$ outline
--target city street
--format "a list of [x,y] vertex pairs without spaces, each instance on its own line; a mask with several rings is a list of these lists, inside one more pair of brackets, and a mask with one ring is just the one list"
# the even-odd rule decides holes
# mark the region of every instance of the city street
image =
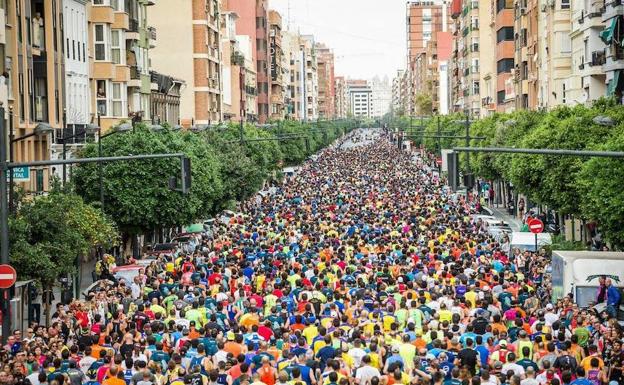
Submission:
[[0,385],[624,385],[624,1],[331,0],[0,0],[0,381]]

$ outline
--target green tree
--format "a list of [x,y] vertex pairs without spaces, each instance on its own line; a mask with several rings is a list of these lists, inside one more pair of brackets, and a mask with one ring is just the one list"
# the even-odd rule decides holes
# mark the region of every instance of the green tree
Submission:
[[[168,189],[168,178],[180,176],[180,159],[159,159],[116,162],[103,165],[104,183],[105,210],[116,222],[125,234],[139,234],[152,229],[173,227],[187,224],[217,211],[217,204],[222,193],[222,182],[220,178],[220,167],[215,151],[206,142],[205,138],[190,132],[181,132],[169,130],[162,132],[152,132],[139,125],[135,131],[111,136],[103,140],[103,156],[113,156],[170,153],[183,153],[191,159],[192,177],[192,187],[189,195]],[[83,164],[77,168],[74,179],[77,192],[89,202],[99,202],[99,176],[97,164]],[[81,157],[94,157],[98,155],[97,146],[91,144],[83,150]]]
[[10,219],[11,249],[11,262],[15,267],[21,279],[34,279],[40,281],[44,286],[53,284],[58,277],[75,273],[77,258],[85,255],[93,248],[97,246],[109,247],[117,243],[118,234],[114,223],[97,208],[87,204],[76,194],[61,191],[59,187],[54,187],[48,195],[37,197],[31,200],[24,200],[15,216]]

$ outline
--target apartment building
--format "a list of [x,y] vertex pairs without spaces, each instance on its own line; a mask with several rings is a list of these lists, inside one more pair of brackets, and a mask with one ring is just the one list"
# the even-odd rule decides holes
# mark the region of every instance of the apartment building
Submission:
[[304,77],[303,73],[304,69],[300,35],[296,33],[284,30],[282,34],[282,46],[284,53],[284,57],[287,63],[288,81],[285,98],[286,112],[286,118],[294,120],[303,120],[304,93],[303,91],[304,83]]
[[407,45],[408,63],[416,58],[418,54],[424,51],[428,42],[432,39],[433,34],[437,31],[441,31],[445,30],[448,23],[448,11],[447,13],[448,3],[444,0],[417,0],[406,2],[407,12],[406,22],[407,40]]
[[479,87],[480,107],[478,116],[485,117],[493,114],[496,110],[496,106],[497,90],[496,92],[497,80],[496,76],[497,68],[497,64],[495,60],[497,34],[493,27],[496,2],[488,1],[486,2],[479,2],[479,23],[478,47],[471,47],[479,51]]
[[240,80],[242,85],[241,98],[243,115],[243,119],[248,122],[259,122],[258,99],[258,81],[256,69],[258,64],[253,58],[253,39],[247,35],[236,35],[236,45],[243,61],[244,65],[241,71],[243,71]]
[[153,3],[146,0],[117,1],[113,0],[93,0],[89,12],[89,40],[92,54],[91,87],[93,91],[92,100],[93,111],[97,113],[97,119],[102,128],[106,130],[124,120],[140,121],[151,120],[150,111],[151,77],[148,50],[155,41],[155,29],[150,32],[147,22],[147,7]]
[[[601,39],[602,33],[605,29],[603,18],[606,8],[604,0],[593,0],[591,1],[576,1],[570,2],[569,17],[572,57],[572,68],[568,83],[569,88],[566,95],[574,104],[579,103],[587,104],[607,94],[607,84],[606,75],[602,68],[606,61],[606,49],[605,42]],[[561,7],[544,7],[544,17],[553,18],[562,11]],[[547,105],[551,105],[550,95],[552,95],[550,89],[544,87],[542,102]],[[549,37],[541,36],[541,38],[547,39]]]
[[313,121],[318,119],[318,98],[319,94],[318,73],[318,57],[316,51],[314,35],[302,35],[300,48],[302,56],[303,70],[302,74],[304,75],[303,87],[304,103],[302,110],[302,116],[305,121]]
[[348,102],[348,91],[346,83],[345,78],[341,76],[335,76],[335,114],[336,118],[345,118],[349,115]]
[[346,83],[348,89],[350,112],[351,116],[358,118],[372,118],[372,90],[367,81],[365,80],[347,80]]
[[271,88],[270,97],[270,118],[273,120],[280,120],[284,118],[285,114],[285,105],[284,103],[287,84],[285,82],[285,69],[284,52],[282,46],[282,19],[280,14],[276,11],[270,10],[268,15],[269,19],[270,71]]
[[[564,53],[569,57],[571,48],[569,33],[569,28],[561,24],[544,23],[545,19],[541,16],[542,12],[538,0],[516,0],[514,6],[514,44],[515,48],[514,59],[515,109],[534,109],[538,107],[539,101],[539,75],[542,69],[540,63],[542,58],[552,62],[545,67],[561,68],[563,66],[569,70],[570,65],[562,62]],[[555,42],[543,42],[550,52],[555,48],[562,48],[545,57],[539,51],[539,28],[543,31],[545,27]],[[566,21],[569,25],[569,14]],[[555,28],[550,30],[547,28]]]
[[316,43],[315,49],[317,54],[318,60],[318,114],[320,119],[333,119],[335,116],[335,101],[336,95],[335,84],[334,61],[334,55],[331,49],[322,43]]
[[371,99],[372,109],[371,116],[375,118],[381,118],[390,111],[392,103],[392,85],[387,76],[382,79],[376,76],[370,81],[371,91]]
[[[476,0],[454,0],[451,4],[451,16],[454,22],[453,29],[452,70],[453,81],[452,102],[454,111],[464,111],[468,110],[474,115],[479,115],[481,107],[480,86],[480,63],[481,59],[480,48],[481,29],[480,16],[480,6],[487,6]],[[487,22],[484,27],[489,28]]]
[[237,45],[236,34],[236,23],[238,16],[235,12],[227,11],[223,11],[221,15],[221,54],[222,63],[221,70],[223,119],[226,121],[240,121],[242,115],[241,110],[241,96],[244,92],[241,88],[241,69],[244,68],[244,59],[241,54]]
[[161,34],[157,46],[150,51],[151,65],[155,71],[169,75],[184,82],[186,86],[181,88],[180,103],[180,123],[184,126],[215,124],[223,119],[221,100],[220,27],[220,2],[210,0],[181,0],[176,2],[176,12],[171,12],[171,2],[160,1],[148,8],[149,23],[156,29],[168,32]]
[[515,107],[515,88],[514,81],[515,59],[514,26],[514,0],[496,0],[495,11],[493,18],[494,28],[496,32],[496,49],[495,53],[496,67],[496,105],[497,111],[501,112],[512,111]]
[[[63,68],[64,46],[62,28],[62,13],[63,3],[58,1],[30,0],[32,1],[14,0],[1,3],[1,7],[6,13],[0,26],[2,33],[1,41],[2,47],[4,84],[1,84],[0,97],[7,109],[8,131],[16,138],[29,134],[40,124],[46,124],[58,131],[64,126],[65,72]],[[32,161],[49,159],[51,154],[50,150],[53,137],[48,132],[44,135],[37,135],[12,143],[13,157],[15,161]],[[47,190],[50,173],[48,168],[40,167],[30,167],[28,180],[19,181],[20,185],[27,191],[41,192]],[[79,53],[83,59],[86,54],[86,48]]]
[[[586,66],[580,64],[585,61],[585,54],[575,55],[574,50],[574,39],[578,40],[579,34],[573,32],[575,21],[572,17],[571,2],[561,1],[534,6],[539,12],[539,27],[529,31],[529,44],[533,40],[539,41],[538,50],[534,50],[529,46],[529,58],[534,54],[538,59],[529,60],[529,69],[528,74],[530,89],[528,105],[520,105],[525,108],[536,109],[536,108],[549,109],[561,105],[574,105],[581,102],[579,91],[583,88],[580,83]],[[538,76],[533,75],[532,61],[538,64]],[[532,95],[534,86],[537,91],[537,97],[535,101]],[[586,42],[576,42],[576,45],[584,46]],[[595,31],[595,37],[599,43],[598,31]],[[585,24],[585,20],[581,20],[581,24]],[[604,86],[604,76],[601,82]],[[586,21],[590,24],[590,20]]]
[[254,72],[257,80],[257,84],[254,88],[257,92],[257,105],[254,109],[257,113],[257,121],[264,124],[269,118],[270,90],[270,83],[269,66],[270,60],[268,8],[268,0],[228,0],[224,7],[225,10],[235,12],[239,18],[236,24],[236,35],[249,36],[252,44],[251,51],[252,59],[256,68]]

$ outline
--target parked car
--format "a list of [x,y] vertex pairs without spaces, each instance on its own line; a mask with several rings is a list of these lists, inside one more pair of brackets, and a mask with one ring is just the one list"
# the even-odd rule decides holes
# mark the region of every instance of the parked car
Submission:
[[178,244],[174,242],[170,242],[168,243],[158,243],[153,245],[151,253],[158,256],[163,255],[172,256],[178,253]]
[[139,275],[146,267],[138,264],[133,264],[131,265],[117,266],[112,269],[112,273],[115,278],[119,281],[124,280],[128,283],[132,283],[135,277]]

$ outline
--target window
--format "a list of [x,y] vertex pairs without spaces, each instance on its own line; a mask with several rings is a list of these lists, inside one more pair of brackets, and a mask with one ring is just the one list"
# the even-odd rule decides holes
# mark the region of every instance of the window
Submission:
[[497,62],[497,72],[498,74],[511,71],[514,67],[514,59],[512,58],[508,58],[506,59],[502,59]]
[[125,49],[124,44],[125,46],[125,40],[123,35],[123,31],[117,29],[111,31],[111,61],[116,64],[125,64],[125,54],[124,56]]
[[126,99],[126,89],[125,84],[113,82],[112,85],[112,115],[116,117],[121,117],[126,115],[124,112],[125,108],[124,107]]
[[497,32],[497,43],[499,43],[503,41],[513,41],[514,39],[514,32],[513,27],[501,27]]
[[95,55],[95,61],[105,61],[109,60],[109,30],[106,25],[102,24],[95,24],[94,27],[95,37],[94,35]]
[[559,32],[560,40],[560,47],[561,53],[570,53],[571,51],[571,39],[568,33],[564,32]]
[[505,91],[503,90],[497,92],[497,104],[504,104],[505,100]]
[[561,0],[561,9],[570,9],[570,0]]
[[124,0],[110,0],[111,7],[116,11],[120,12],[124,12],[125,11],[124,4]]
[[107,84],[106,80],[97,80],[96,83],[97,88],[96,101],[97,111],[99,115],[103,116],[107,116],[108,109],[107,108]]

